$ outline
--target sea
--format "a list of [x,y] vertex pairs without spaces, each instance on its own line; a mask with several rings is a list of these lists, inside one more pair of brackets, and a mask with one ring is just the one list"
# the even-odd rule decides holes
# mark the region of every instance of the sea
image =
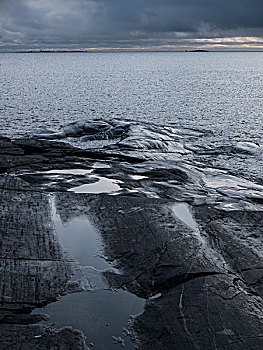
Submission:
[[0,134],[9,137],[19,137],[33,134],[41,129],[57,131],[71,122],[101,120],[108,121],[115,120],[126,121],[142,125],[149,124],[161,129],[168,127],[197,130],[204,133],[205,137],[191,137],[185,141],[191,150],[200,156],[217,154],[217,162],[216,166],[238,172],[243,170],[244,174],[263,182],[261,174],[263,162],[263,52],[127,52],[123,53],[0,53]]

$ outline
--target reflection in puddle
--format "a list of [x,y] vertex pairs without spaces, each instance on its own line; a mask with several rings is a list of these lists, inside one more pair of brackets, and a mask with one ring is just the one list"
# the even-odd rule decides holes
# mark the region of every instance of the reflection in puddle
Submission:
[[56,170],[50,170],[45,172],[45,173],[50,174],[55,174],[72,175],[84,175],[89,174],[94,170],[82,169],[58,169]]
[[198,224],[195,220],[189,208],[189,205],[185,203],[176,203],[176,204],[172,206],[173,213],[174,213],[176,217],[182,221],[187,226],[192,229],[191,233],[194,237],[198,239],[198,240],[204,248],[205,247],[207,246],[207,241],[205,236],[201,233],[199,229]]
[[[134,345],[128,336],[124,336],[123,329],[127,327],[131,315],[136,315],[142,311],[144,306],[145,300],[123,290],[113,291],[109,289],[106,279],[99,270],[108,269],[112,267],[97,253],[102,251],[102,242],[98,231],[90,221],[85,217],[76,217],[64,225],[56,209],[54,197],[50,197],[52,216],[56,231],[63,246],[72,256],[80,264],[78,272],[73,276],[72,281],[81,279],[83,290],[84,291],[63,296],[60,300],[41,309],[35,309],[33,313],[38,313],[43,312],[49,314],[50,318],[48,324],[55,323],[57,328],[68,326],[81,330],[87,338],[85,343],[88,345],[92,343],[92,348],[98,350],[112,350],[120,348],[121,344],[113,343],[119,338],[124,341],[124,348],[128,350],[134,349]],[[46,320],[40,323],[47,325]]]
[[178,203],[174,205],[173,206],[172,208],[175,215],[189,227],[194,230],[198,230],[198,225],[194,219],[189,209],[189,206],[185,203]]
[[110,164],[97,162],[93,164],[92,167],[92,168],[99,169],[109,169],[112,167],[109,165]]
[[[134,345],[129,338],[124,336],[123,332],[123,328],[127,327],[128,321],[131,315],[135,315],[139,313],[143,310],[144,300],[137,297],[125,291],[121,291],[115,292],[107,290],[97,290],[93,292],[86,292],[76,293],[64,296],[58,302],[53,303],[42,309],[42,312],[48,313],[51,318],[48,324],[55,322],[57,328],[67,326],[71,326],[82,331],[86,337],[86,344],[94,343],[92,349],[101,350],[108,350],[121,348],[121,346],[115,345],[112,337],[120,337],[124,339],[124,349],[134,349]],[[35,310],[36,313],[40,311]]]
[[68,190],[77,193],[91,193],[95,194],[104,193],[110,193],[115,192],[120,190],[122,188],[117,184],[122,182],[118,180],[112,180],[104,177],[100,177],[93,175],[89,176],[95,178],[99,179],[98,180],[97,182],[89,184],[84,184],[70,189]]
[[[67,190],[76,193],[91,193],[95,194],[104,193],[112,193],[121,190],[121,187],[117,184],[123,182],[115,179],[110,179],[106,177],[98,176],[92,173],[97,169],[107,169],[111,167],[107,164],[103,163],[95,163],[92,167],[92,169],[59,169],[46,171],[45,174],[47,174],[51,177],[57,180],[64,180],[64,178],[59,175],[79,175],[86,176],[90,179],[94,179],[96,182],[81,185],[73,187]],[[67,183],[73,182],[75,178],[66,180]]]
[[59,236],[62,244],[82,266],[93,266],[98,269],[103,269],[111,267],[104,259],[99,256],[101,253],[102,244],[97,231],[93,225],[85,218],[80,217],[76,217],[66,224],[63,228],[64,229],[59,232]]
[[140,180],[148,178],[147,176],[137,175],[131,175],[131,178],[134,180]]
[[92,266],[98,269],[105,269],[111,267],[102,256],[102,244],[100,236],[98,231],[90,221],[87,217],[76,217],[71,220],[67,223],[63,224],[58,213],[57,212],[54,199],[55,198],[51,197],[52,218],[55,225],[55,228],[62,245],[74,258],[81,266]]

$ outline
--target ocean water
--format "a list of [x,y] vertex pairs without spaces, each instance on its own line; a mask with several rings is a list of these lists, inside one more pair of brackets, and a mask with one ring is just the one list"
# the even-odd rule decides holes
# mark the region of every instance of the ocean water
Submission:
[[[15,136],[34,133],[39,127],[58,131],[60,127],[74,121],[91,121],[98,118],[107,121],[114,119],[137,122],[142,125],[149,123],[162,129],[166,126],[181,128],[191,128],[207,132],[207,137],[191,138],[192,147],[200,149],[214,149],[218,154],[223,147],[233,147],[240,142],[249,142],[248,146],[251,150],[263,145],[263,124],[262,120],[263,102],[263,53],[221,53],[217,52],[203,53],[169,53],[62,53],[0,54],[0,94],[1,98],[0,111],[0,135]],[[258,162],[262,162],[262,152],[257,152],[257,159],[246,159],[245,169],[258,177],[260,173]],[[242,168],[244,161],[236,156],[237,162],[227,162],[225,156],[219,165],[225,168]]]
[[166,124],[171,122],[185,126],[211,128],[219,134],[228,134],[232,136],[243,136],[261,142],[263,137],[262,124],[263,96],[263,53],[63,53],[15,54],[0,54],[0,90],[1,102],[0,109],[1,133],[8,135],[20,134],[26,130],[44,126],[55,128],[71,121],[96,118],[109,119],[113,117]]

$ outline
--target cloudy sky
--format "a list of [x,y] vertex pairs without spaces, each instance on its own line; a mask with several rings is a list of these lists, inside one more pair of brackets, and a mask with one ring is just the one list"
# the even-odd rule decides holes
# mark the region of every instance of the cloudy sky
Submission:
[[182,50],[198,48],[204,48],[216,50],[263,50],[263,0],[92,0],[0,0],[0,51],[35,49],[77,49],[100,50],[110,49],[163,50]]

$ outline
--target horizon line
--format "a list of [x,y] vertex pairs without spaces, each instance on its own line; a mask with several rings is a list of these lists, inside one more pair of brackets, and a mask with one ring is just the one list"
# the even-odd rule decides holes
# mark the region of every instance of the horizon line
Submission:
[[245,49],[237,50],[239,49],[233,50],[210,50],[204,49],[182,50],[158,50],[150,49],[152,50],[128,49],[98,49],[84,50],[78,49],[74,50],[58,49],[37,49],[35,50],[29,49],[27,50],[15,50],[10,51],[6,50],[0,51],[0,53],[126,53],[124,52],[143,53],[156,52],[163,53],[167,52],[167,53],[171,52],[176,53],[176,52],[181,53],[199,53],[197,52],[208,53],[219,52],[223,53],[232,52],[263,52],[263,49],[257,50],[243,50]]

